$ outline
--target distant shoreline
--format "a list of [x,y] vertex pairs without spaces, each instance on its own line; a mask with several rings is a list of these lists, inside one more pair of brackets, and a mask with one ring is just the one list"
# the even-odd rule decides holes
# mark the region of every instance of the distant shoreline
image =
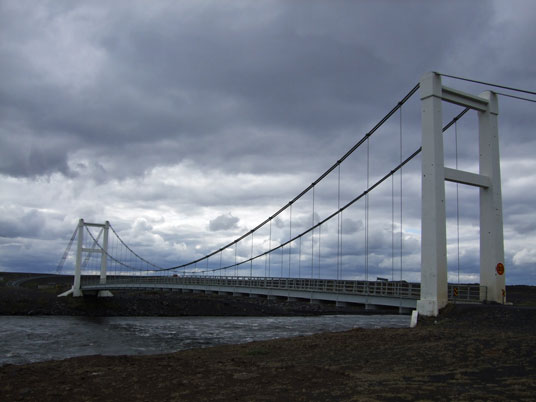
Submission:
[[[0,273],[0,315],[59,315],[82,316],[300,316],[330,314],[398,314],[398,309],[365,310],[363,306],[353,305],[342,307],[332,304],[312,304],[307,301],[288,301],[269,300],[265,298],[255,298],[162,291],[130,291],[114,292],[114,296],[109,298],[84,297],[80,298],[66,297],[58,298],[57,295],[71,287],[73,276],[17,273]],[[517,305],[536,305],[532,297],[535,292],[536,287],[519,285],[517,286],[507,286],[507,299]]]
[[355,307],[337,307],[333,304],[313,304],[303,301],[287,302],[254,298],[172,292],[115,292],[113,297],[102,298],[92,297],[86,297],[74,298],[70,296],[59,298],[54,294],[40,290],[32,290],[21,288],[0,288],[0,315],[55,315],[104,317],[109,316],[288,316],[303,316],[327,314],[398,314],[392,310],[371,311]]

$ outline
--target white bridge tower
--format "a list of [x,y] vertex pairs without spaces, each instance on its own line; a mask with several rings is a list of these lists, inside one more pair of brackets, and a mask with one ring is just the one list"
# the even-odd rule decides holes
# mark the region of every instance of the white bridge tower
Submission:
[[[108,246],[109,222],[107,221],[103,224],[91,223],[87,223],[82,219],[80,219],[78,225],[76,259],[75,264],[74,281],[73,288],[59,295],[59,297],[71,294],[75,297],[83,296],[81,288],[81,273],[83,253],[97,253],[101,254],[100,276],[99,284],[106,284]],[[84,248],[84,231],[86,227],[95,227],[100,228],[99,234],[90,248]],[[98,296],[103,297],[112,296],[111,292],[103,290],[98,292]],[[96,244],[102,233],[102,245]]]
[[[501,187],[498,129],[498,108],[497,95],[493,92],[487,91],[477,96],[442,86],[440,74],[432,72],[423,76],[420,82],[420,92],[422,111],[422,188],[421,297],[417,304],[418,313],[427,316],[437,316],[439,310],[447,304],[447,266],[446,231],[445,180],[480,187],[480,267],[481,301],[505,303],[504,253]],[[479,125],[479,174],[444,167],[442,123],[442,100],[478,111]]]

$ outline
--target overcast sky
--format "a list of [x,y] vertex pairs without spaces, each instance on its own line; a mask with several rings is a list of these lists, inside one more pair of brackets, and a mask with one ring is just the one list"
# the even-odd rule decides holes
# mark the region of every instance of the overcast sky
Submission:
[[[429,70],[532,90],[536,90],[535,7],[534,1],[198,1],[0,1],[0,269],[4,271],[53,272],[80,217],[93,223],[109,220],[127,244],[145,258],[168,267],[208,253],[257,225],[302,191],[375,125]],[[500,131],[507,283],[536,283],[536,135],[535,104],[500,96]],[[400,234],[400,212],[392,204],[400,205],[399,176],[371,196],[368,256],[373,275],[391,277],[393,268],[399,269],[399,246],[393,247],[393,238]],[[381,176],[397,164],[400,126],[403,134],[403,156],[409,156],[420,144],[420,108],[418,94],[403,108],[402,123],[396,114],[370,143],[370,181]],[[322,263],[327,275],[334,276],[339,230],[344,243],[344,278],[362,278],[366,225],[363,202],[343,217],[341,230],[337,219],[323,228]],[[420,159],[403,173],[403,278],[418,281],[420,255]],[[478,190],[459,188],[461,280],[478,280]],[[357,195],[365,179],[366,153],[360,151],[341,170],[341,204]],[[457,125],[460,168],[473,171],[477,163],[474,114]],[[449,280],[458,279],[455,186],[447,185],[449,224]],[[335,175],[317,193],[316,218],[324,218],[338,203]],[[293,212],[293,232],[304,230],[312,215],[310,195]],[[444,78],[444,84],[477,94],[490,88]],[[273,242],[284,240],[289,223],[287,212],[274,225]],[[445,149],[447,163],[454,163],[453,131],[447,134]],[[265,250],[267,231],[255,240],[255,250]],[[239,248],[240,259],[250,256],[248,242]],[[460,109],[445,106],[445,121]]]

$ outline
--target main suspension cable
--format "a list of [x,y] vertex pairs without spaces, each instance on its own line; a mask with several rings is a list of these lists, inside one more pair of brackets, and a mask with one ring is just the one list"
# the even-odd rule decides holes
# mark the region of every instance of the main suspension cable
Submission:
[[107,257],[108,257],[113,261],[114,261],[118,264],[136,271],[140,270],[141,269],[122,262],[123,258],[124,257],[120,257],[120,259],[118,259],[109,254],[100,244],[87,227],[85,227],[87,232],[93,240],[96,245],[101,249],[101,252],[105,253]]
[[[188,266],[203,260],[219,252],[220,254],[220,267],[212,270],[206,270],[210,272],[226,270],[234,266],[236,274],[238,266],[256,259],[267,255],[269,257],[271,253],[302,237],[318,228],[349,207],[362,198],[365,197],[373,190],[399,170],[422,151],[422,147],[419,148],[392,170],[385,175],[362,193],[330,215],[314,224],[314,211],[313,214],[313,224],[310,228],[290,239],[284,243],[280,243],[277,247],[271,248],[263,253],[238,263],[237,258],[237,241],[231,243],[227,246],[218,250],[216,252],[187,264],[175,267],[157,269],[157,271],[168,271]],[[226,248],[233,245],[235,246],[235,263],[227,266],[222,266],[221,255]],[[117,264],[138,271],[139,269],[123,262],[114,257],[98,243],[92,233],[86,228],[87,232],[104,254]],[[137,254],[125,244],[110,224],[110,226],[115,235],[124,247],[140,260],[154,267],[159,267],[144,259]],[[452,119],[442,130],[443,133],[465,114],[470,108],[466,108]],[[273,216],[266,221],[270,223],[270,230]],[[313,276],[313,262],[312,260],[311,273]],[[255,230],[248,232],[249,236]],[[270,234],[270,243],[271,241],[271,232]],[[268,267],[270,270],[270,262]]]
[[516,96],[509,94],[498,92],[495,93],[498,95],[499,95],[516,99],[531,102],[536,103],[536,100],[534,99],[527,98]]
[[[304,236],[309,233],[313,233],[315,229],[319,228],[326,223],[361,199],[367,196],[370,192],[383,183],[387,179],[392,176],[413,159],[422,152],[422,146],[421,146],[409,156],[389,172],[387,173],[359,195],[353,199],[336,211],[322,220],[320,220],[315,224],[301,233],[290,239],[286,242],[280,244],[272,249],[253,257],[253,259],[259,258],[271,253]],[[464,115],[470,108],[466,108],[456,116],[446,125],[442,129],[443,133]],[[238,265],[249,262],[248,260],[239,263]],[[227,266],[222,269],[228,268]],[[231,268],[234,265],[230,265]]]
[[335,169],[367,140],[394,114],[395,114],[402,105],[414,95],[419,88],[420,84],[416,84],[403,98],[400,102],[399,102],[366,134],[352,147],[336,162],[322,174],[311,184],[285,205],[278,210],[277,212],[249,231],[223,247],[196,260],[190,262],[167,268],[157,268],[161,270],[171,270],[183,268],[189,266],[206,258],[216,254],[221,250],[229,247],[239,242],[268,223],[272,219],[278,216],[290,206],[301,198],[311,190]]
[[536,92],[534,91],[525,90],[517,88],[505,86],[497,84],[467,78],[456,76],[441,73],[437,73],[440,75],[446,77],[465,81],[484,85],[489,86],[505,89],[517,92],[525,93],[533,95],[536,95]]
[[112,226],[111,223],[109,226],[112,231],[119,240],[123,246],[139,259],[144,262],[153,267],[154,267],[158,270],[166,270],[164,268],[152,263],[149,261],[143,258],[133,251],[121,238]]

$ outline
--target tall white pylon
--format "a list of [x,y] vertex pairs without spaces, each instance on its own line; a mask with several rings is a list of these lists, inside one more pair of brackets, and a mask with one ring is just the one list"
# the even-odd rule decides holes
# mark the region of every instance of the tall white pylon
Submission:
[[[107,266],[108,240],[109,224],[108,220],[103,224],[87,223],[81,218],[78,223],[77,244],[75,265],[74,280],[73,287],[69,290],[57,296],[60,297],[71,294],[75,297],[83,296],[83,293],[81,289],[81,277],[82,259],[83,253],[101,253],[100,278],[100,284],[106,284]],[[89,248],[84,248],[84,231],[85,227],[97,227],[103,229],[103,240],[102,247],[96,247],[96,244]],[[98,296],[104,297],[113,295],[108,291],[99,291]]]
[[[422,109],[422,190],[421,297],[417,304],[418,313],[427,316],[437,316],[440,309],[447,304],[448,297],[446,235],[445,180],[480,187],[480,268],[481,300],[501,303],[505,303],[504,254],[501,187],[498,130],[497,118],[498,114],[497,94],[488,91],[477,96],[442,86],[440,74],[432,72],[424,75],[420,82],[420,93]],[[444,167],[442,120],[442,100],[478,111],[479,125],[479,174]]]

